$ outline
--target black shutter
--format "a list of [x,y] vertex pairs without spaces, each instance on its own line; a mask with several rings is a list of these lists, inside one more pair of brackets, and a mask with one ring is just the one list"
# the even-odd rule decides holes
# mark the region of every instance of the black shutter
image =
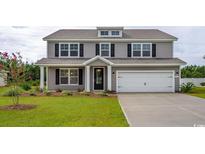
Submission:
[[80,44],[80,57],[84,57],[84,44]]
[[81,69],[79,69],[79,85],[82,85],[83,83],[83,70]]
[[115,44],[111,44],[111,57],[115,57]]
[[127,44],[127,56],[130,57],[131,57],[131,44]]
[[156,57],[156,44],[152,44],[152,57]]
[[56,69],[56,85],[59,85],[59,69]]
[[59,44],[55,44],[55,57],[59,57]]
[[96,55],[100,55],[99,46],[99,44],[96,44]]

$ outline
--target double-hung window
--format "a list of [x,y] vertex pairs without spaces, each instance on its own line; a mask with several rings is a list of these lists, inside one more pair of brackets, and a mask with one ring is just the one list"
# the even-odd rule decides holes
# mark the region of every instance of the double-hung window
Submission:
[[120,31],[111,31],[111,35],[114,36],[119,36],[120,35]]
[[63,57],[78,57],[79,55],[79,43],[60,43],[60,56]]
[[66,56],[67,58],[69,50],[68,47],[69,49],[69,44],[60,44],[60,50],[61,56]]
[[100,55],[104,57],[110,57],[110,43],[100,43]]
[[79,76],[78,78],[79,74],[78,76],[79,72],[78,69],[72,69],[74,68],[69,69],[65,68],[66,69],[62,68],[64,69],[60,69],[60,84],[67,85],[78,85],[78,80]]
[[141,44],[133,44],[132,49],[133,54],[132,52],[133,56],[134,57],[141,57]]
[[142,56],[145,57],[150,57],[151,53],[151,44],[142,44]]
[[146,57],[151,57],[151,50],[152,44],[150,43],[133,43],[132,46],[132,57],[137,57],[141,58]]
[[109,31],[100,31],[100,35],[103,36],[108,36],[109,35]]

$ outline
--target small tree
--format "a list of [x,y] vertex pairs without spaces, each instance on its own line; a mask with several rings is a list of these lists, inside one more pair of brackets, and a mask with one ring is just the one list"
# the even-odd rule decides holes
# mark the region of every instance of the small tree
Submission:
[[22,57],[19,52],[15,54],[16,53],[13,53],[10,55],[6,52],[1,53],[0,51],[0,71],[4,71],[7,72],[7,76],[9,77],[4,78],[8,85],[9,84],[11,86],[12,96],[12,100],[14,105],[18,105],[19,103],[19,86],[24,80],[24,63],[22,61]]

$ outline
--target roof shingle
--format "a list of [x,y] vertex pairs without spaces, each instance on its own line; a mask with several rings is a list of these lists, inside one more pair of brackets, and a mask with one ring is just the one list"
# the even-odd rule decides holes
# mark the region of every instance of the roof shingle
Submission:
[[[97,29],[61,29],[63,30],[59,30],[43,38],[43,40],[56,40],[77,39],[97,39],[95,40],[109,39],[110,37],[108,38],[107,36],[106,38],[98,37],[97,33]],[[123,32],[123,37],[121,38],[115,38],[116,40],[119,39],[123,40],[124,39],[167,39],[176,40],[177,38],[171,35],[156,29],[124,29]]]

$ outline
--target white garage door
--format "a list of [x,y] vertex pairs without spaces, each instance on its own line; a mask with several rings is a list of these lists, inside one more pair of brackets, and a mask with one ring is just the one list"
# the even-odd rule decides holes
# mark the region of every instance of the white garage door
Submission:
[[154,71],[145,72],[129,71],[118,71],[117,74],[117,92],[174,92],[174,85],[175,87],[174,78],[174,74],[172,70],[171,72],[165,71],[161,72],[163,71],[158,72]]

